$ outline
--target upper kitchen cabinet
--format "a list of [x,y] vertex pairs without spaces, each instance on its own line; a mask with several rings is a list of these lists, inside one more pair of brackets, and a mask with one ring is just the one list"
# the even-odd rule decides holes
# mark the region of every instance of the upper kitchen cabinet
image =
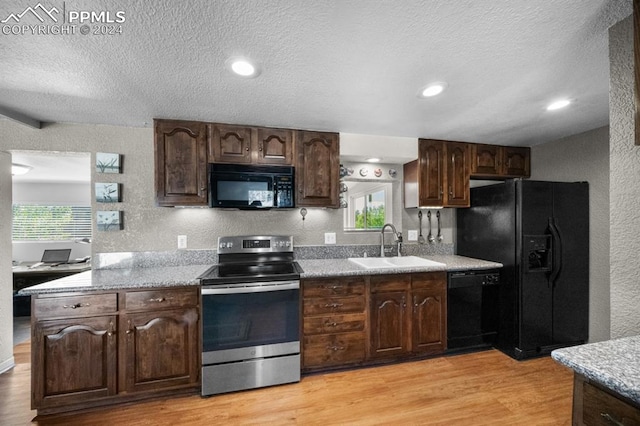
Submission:
[[469,144],[461,142],[452,142],[437,140],[420,139],[418,143],[418,159],[404,165],[405,208],[424,207],[469,207],[469,195],[470,159]]
[[296,202],[296,206],[339,208],[339,137],[337,133],[298,131],[296,141],[296,158],[295,171],[296,185],[298,189]]
[[292,165],[294,153],[294,130],[285,129],[261,128],[213,123],[209,125],[208,160],[211,163],[252,164],[279,165]]
[[154,145],[156,204],[160,206],[207,206],[207,128],[206,123],[174,120],[154,120]]
[[514,147],[480,144],[470,144],[472,161],[471,168],[471,178],[494,179],[502,179],[512,177],[530,177],[530,148],[524,147]]
[[208,161],[211,163],[223,163],[244,164],[252,162],[252,128],[250,127],[222,124],[209,124],[209,130],[208,153]]

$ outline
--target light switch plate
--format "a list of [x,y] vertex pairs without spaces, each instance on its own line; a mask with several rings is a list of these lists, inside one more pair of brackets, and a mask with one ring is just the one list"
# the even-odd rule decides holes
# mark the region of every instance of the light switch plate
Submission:
[[325,233],[324,236],[325,244],[336,244],[336,233]]
[[178,249],[186,249],[187,247],[187,236],[185,235],[178,235],[177,240]]
[[408,233],[408,241],[417,241],[418,237],[418,231],[416,230],[409,230]]

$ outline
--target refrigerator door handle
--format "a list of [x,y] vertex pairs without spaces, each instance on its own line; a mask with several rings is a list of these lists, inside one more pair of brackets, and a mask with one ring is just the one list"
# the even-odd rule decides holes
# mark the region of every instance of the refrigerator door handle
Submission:
[[554,218],[549,218],[549,227],[552,238],[553,265],[551,273],[549,279],[549,281],[554,287],[556,283],[556,280],[560,273],[562,268],[562,241],[561,236]]

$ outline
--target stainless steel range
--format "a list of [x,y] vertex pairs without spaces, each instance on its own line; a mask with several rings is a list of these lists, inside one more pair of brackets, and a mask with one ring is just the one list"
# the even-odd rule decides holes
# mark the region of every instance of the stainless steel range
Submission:
[[219,263],[201,276],[202,290],[202,396],[300,381],[300,267],[293,259],[293,238],[289,236],[241,236],[218,238]]

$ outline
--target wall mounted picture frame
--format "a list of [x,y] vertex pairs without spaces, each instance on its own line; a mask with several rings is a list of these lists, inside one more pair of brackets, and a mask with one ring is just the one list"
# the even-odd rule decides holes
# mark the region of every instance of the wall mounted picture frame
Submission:
[[95,196],[96,202],[105,203],[112,203],[121,202],[121,184],[117,183],[95,183]]
[[96,211],[96,223],[98,231],[118,231],[123,229],[123,211]]
[[121,155],[116,153],[102,153],[98,152],[96,155],[96,171],[99,173],[110,173],[117,174],[121,173]]

